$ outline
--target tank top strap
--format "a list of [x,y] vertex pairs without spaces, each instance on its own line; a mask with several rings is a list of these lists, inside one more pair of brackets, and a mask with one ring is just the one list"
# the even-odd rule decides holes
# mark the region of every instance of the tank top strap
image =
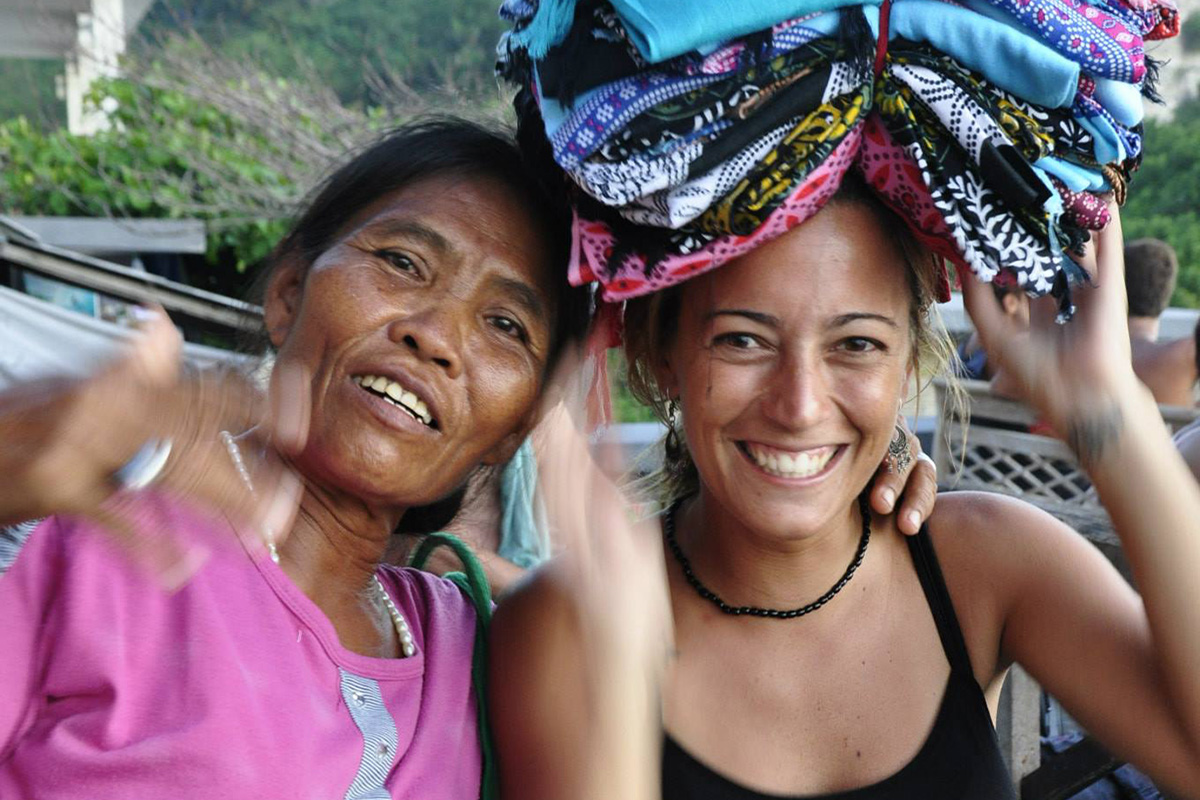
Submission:
[[945,653],[953,671],[973,678],[973,672],[967,647],[938,561],[935,553],[927,526],[923,525],[917,535],[908,537],[907,541],[917,574],[933,616]]

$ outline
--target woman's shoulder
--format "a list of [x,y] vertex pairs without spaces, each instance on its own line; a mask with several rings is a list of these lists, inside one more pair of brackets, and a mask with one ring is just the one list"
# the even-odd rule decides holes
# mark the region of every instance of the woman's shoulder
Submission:
[[1070,528],[1045,511],[1021,499],[996,493],[971,491],[941,493],[928,522],[928,530],[940,561],[961,562],[965,565],[984,566],[991,564],[998,566],[1020,555],[1023,548],[1054,546],[1065,537],[1079,538]]
[[1001,660],[1000,645],[1006,621],[1015,605],[1048,564],[1069,562],[1079,546],[1088,547],[1075,532],[1046,512],[1020,499],[997,494],[978,492],[951,492],[940,495],[928,523],[929,536],[981,685],[985,686],[1008,665]]
[[1068,558],[1081,547],[1090,547],[1075,531],[1045,511],[1019,498],[993,493],[966,491],[940,494],[928,523],[929,536],[953,595],[957,583],[969,583],[974,593],[987,592],[1002,598],[1011,595],[1023,580],[1036,573],[1035,567]]
[[73,571],[84,568],[123,569],[144,567],[141,561],[147,550],[162,545],[169,539],[182,549],[202,547],[207,539],[230,541],[226,522],[205,515],[202,511],[165,495],[151,491],[139,491],[113,498],[106,506],[107,521],[84,517],[61,514],[0,527],[0,575],[15,569],[40,571],[69,567]]
[[380,576],[409,622],[416,624],[420,632],[413,631],[420,637],[456,638],[474,643],[477,616],[473,602],[464,590],[452,581],[429,572],[407,567],[385,565],[380,568]]

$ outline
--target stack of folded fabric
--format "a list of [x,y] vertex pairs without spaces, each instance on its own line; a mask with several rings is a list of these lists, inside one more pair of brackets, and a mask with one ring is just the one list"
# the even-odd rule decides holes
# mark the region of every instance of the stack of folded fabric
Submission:
[[1172,0],[894,0],[865,4],[834,0],[507,0],[500,13],[514,24],[500,46],[500,71],[533,99],[556,162],[578,188],[571,276],[576,283],[600,281],[605,299],[616,300],[650,292],[723,264],[809,218],[836,191],[846,170],[855,168],[930,249],[987,281],[1004,270],[1031,294],[1054,294],[1069,314],[1069,283],[1085,277],[1071,258],[1091,232],[1108,224],[1107,198],[1123,199],[1127,182],[1141,160],[1143,97],[1154,99],[1154,66],[1145,56],[1143,41],[1177,34],[1180,20]]

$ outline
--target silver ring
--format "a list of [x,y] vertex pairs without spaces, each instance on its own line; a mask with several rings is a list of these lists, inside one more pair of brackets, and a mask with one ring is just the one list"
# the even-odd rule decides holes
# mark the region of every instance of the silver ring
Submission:
[[146,487],[156,480],[164,468],[172,449],[172,440],[151,438],[121,467],[113,473],[114,481],[124,490],[136,491]]
[[929,455],[922,451],[916,457],[918,461],[924,461],[928,463],[933,470],[936,477],[938,471],[936,462]]

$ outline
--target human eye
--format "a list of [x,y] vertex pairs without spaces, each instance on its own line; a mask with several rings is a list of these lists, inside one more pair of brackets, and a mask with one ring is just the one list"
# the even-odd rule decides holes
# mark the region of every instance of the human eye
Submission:
[[860,353],[883,352],[887,350],[887,346],[879,340],[868,337],[856,336],[852,336],[844,339],[839,342],[839,349],[851,353]]
[[752,350],[761,347],[762,343],[757,337],[751,334],[742,332],[730,332],[717,335],[713,340],[713,346],[726,348],[736,350]]
[[386,249],[377,251],[376,255],[399,271],[415,275],[419,275],[420,271],[415,262],[411,257],[401,251]]
[[529,338],[526,329],[517,321],[508,316],[498,315],[494,315],[487,318],[488,323],[506,335],[523,342],[527,342]]

